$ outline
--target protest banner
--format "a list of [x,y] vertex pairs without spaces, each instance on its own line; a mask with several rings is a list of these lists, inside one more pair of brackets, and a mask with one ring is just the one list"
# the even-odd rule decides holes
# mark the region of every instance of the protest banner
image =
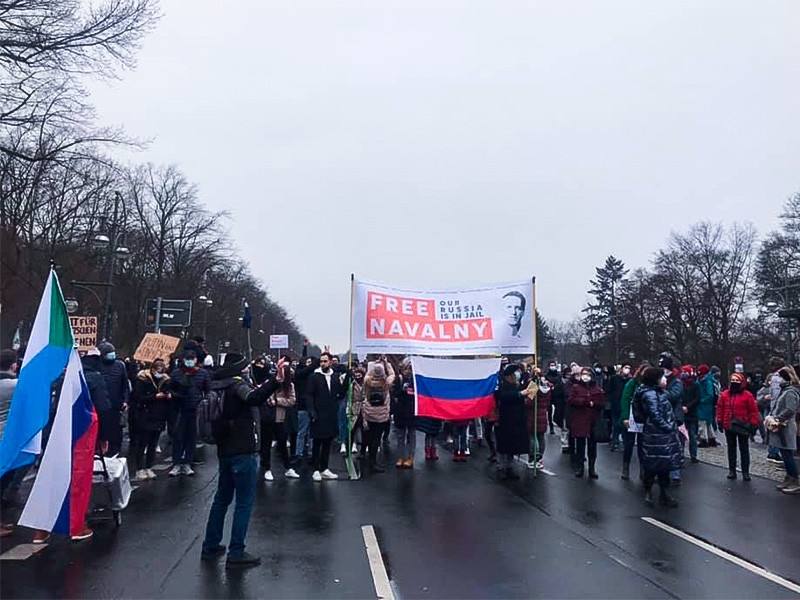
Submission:
[[168,361],[171,354],[177,350],[181,340],[178,338],[161,334],[150,333],[146,333],[142,341],[134,354],[134,359],[141,362],[148,363],[158,358]]
[[75,342],[79,351],[86,352],[97,345],[98,323],[98,318],[95,316],[70,316],[69,319]]
[[270,335],[269,340],[269,345],[270,349],[289,349],[289,336],[286,334],[276,334],[274,335]]
[[533,280],[470,289],[452,290],[414,290],[394,288],[379,284],[354,280],[351,330],[352,350],[359,354],[375,353],[444,356],[506,354],[533,354],[535,346],[533,321],[535,309]]

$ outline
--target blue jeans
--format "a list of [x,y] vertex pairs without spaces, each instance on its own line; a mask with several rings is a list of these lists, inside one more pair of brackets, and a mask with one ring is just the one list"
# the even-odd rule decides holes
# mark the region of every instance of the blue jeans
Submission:
[[347,407],[346,403],[339,403],[337,414],[338,418],[338,439],[340,443],[347,443],[349,432],[347,414]]
[[221,543],[227,510],[235,495],[236,499],[232,523],[228,556],[237,558],[243,555],[245,547],[245,540],[253,505],[258,467],[257,454],[245,454],[219,459],[218,487],[210,511],[202,552],[213,552]]
[[685,424],[689,437],[689,448],[690,456],[693,460],[697,458],[698,440],[698,434],[699,424],[697,420],[686,420]]
[[298,428],[296,450],[296,457],[300,460],[306,453],[307,455],[309,436],[309,430],[310,420],[308,412],[305,410],[299,410],[297,414],[298,420]]
[[177,465],[184,464],[189,465],[193,462],[196,444],[197,434],[197,416],[196,411],[181,411],[177,425],[174,431],[173,440],[173,465]]
[[786,449],[778,449],[782,459],[783,459],[787,475],[789,477],[798,478],[798,469],[796,461],[794,457],[794,451]]

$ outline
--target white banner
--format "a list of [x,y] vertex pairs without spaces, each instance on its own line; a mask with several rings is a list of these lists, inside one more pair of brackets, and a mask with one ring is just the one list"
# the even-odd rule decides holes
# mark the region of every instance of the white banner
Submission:
[[482,287],[477,289],[433,291],[401,289],[355,280],[353,326],[353,351],[359,354],[408,354],[444,356],[502,354],[532,354],[534,346],[533,321],[533,285],[531,281]]
[[289,349],[289,338],[288,334],[276,334],[274,335],[270,335],[269,340],[269,345],[270,349]]

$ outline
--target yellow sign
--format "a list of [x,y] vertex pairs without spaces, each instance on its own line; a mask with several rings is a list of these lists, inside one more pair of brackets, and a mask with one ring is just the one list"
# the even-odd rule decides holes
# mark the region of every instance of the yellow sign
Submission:
[[150,333],[146,333],[142,341],[134,354],[134,359],[141,362],[149,363],[159,358],[168,361],[171,354],[176,351],[180,343],[180,338],[160,334]]
[[95,316],[70,316],[69,319],[75,341],[79,351],[87,351],[97,345],[98,323],[98,318]]

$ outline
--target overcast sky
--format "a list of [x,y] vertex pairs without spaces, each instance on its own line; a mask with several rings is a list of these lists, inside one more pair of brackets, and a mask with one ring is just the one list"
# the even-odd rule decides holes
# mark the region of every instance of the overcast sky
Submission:
[[784,198],[800,189],[800,35],[800,2],[695,2],[442,1],[272,1],[163,0],[164,19],[146,40],[136,69],[111,86],[96,83],[91,89],[102,123],[123,125],[131,135],[155,140],[131,161],[178,165],[199,188],[207,206],[232,212],[231,227],[242,256],[313,341],[343,352],[348,346],[349,276],[409,287],[459,287],[537,277],[540,310],[546,318],[564,320],[579,315],[594,268],[612,253],[632,267],[645,265],[670,234],[700,220],[753,221],[761,234],[774,227]]

